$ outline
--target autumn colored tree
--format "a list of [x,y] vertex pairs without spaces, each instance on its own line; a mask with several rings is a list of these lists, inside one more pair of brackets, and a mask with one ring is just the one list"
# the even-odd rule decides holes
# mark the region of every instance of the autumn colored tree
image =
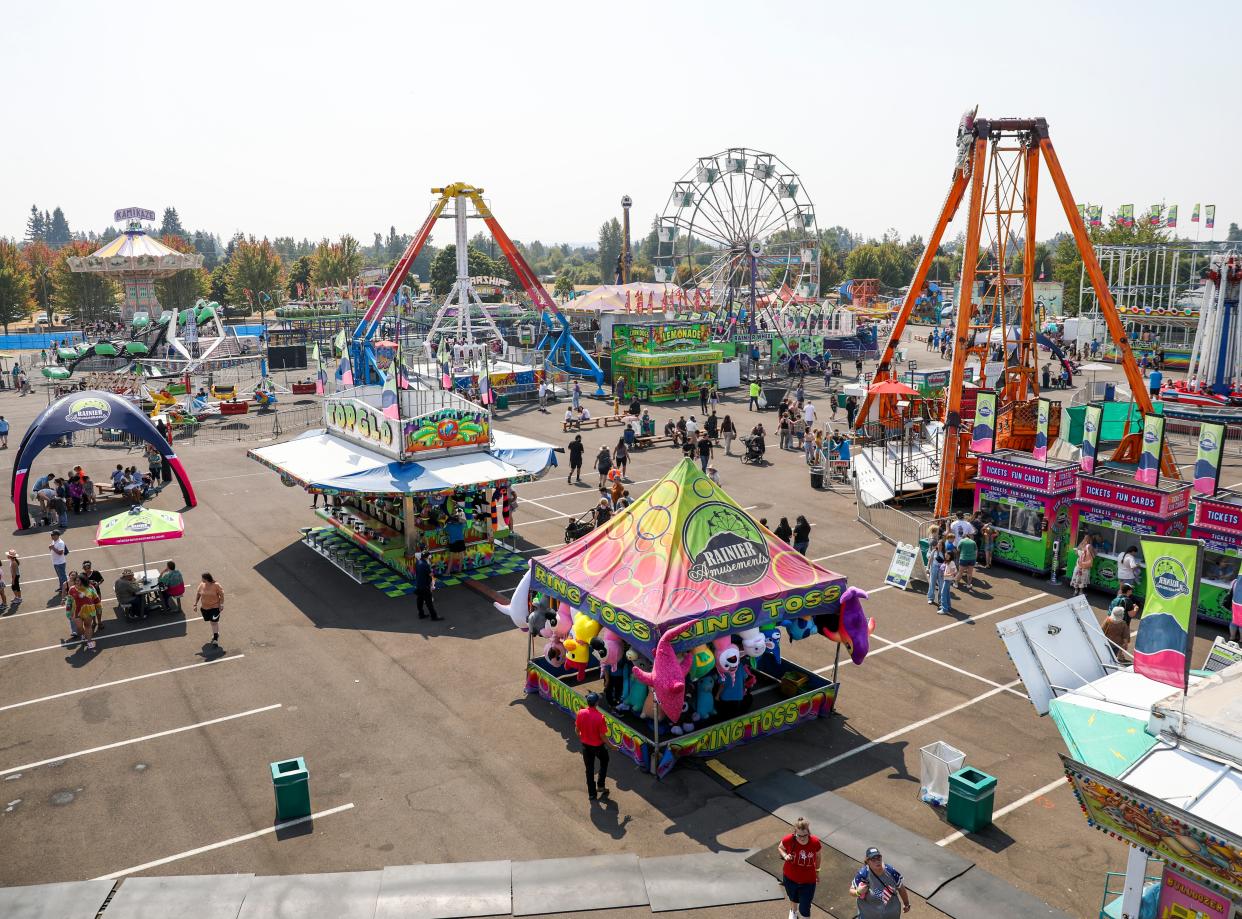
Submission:
[[[157,299],[163,307],[170,310],[179,311],[191,306],[200,298],[207,298],[210,293],[210,274],[201,268],[179,271],[166,278],[155,281]],[[166,234],[160,237],[160,242],[178,252],[195,255],[196,251],[194,244],[183,236],[172,234]],[[166,211],[165,218],[169,217]]]
[[0,321],[7,335],[10,324],[27,318],[33,305],[33,284],[28,266],[16,245],[4,239],[0,239]]
[[57,259],[56,253],[42,239],[23,245],[21,252],[29,270],[33,287],[33,295],[36,307],[51,321],[51,315],[53,292],[53,272]]
[[68,258],[91,255],[96,245],[84,240],[70,241],[55,253],[56,261],[52,270],[52,307],[84,322],[116,318],[119,289],[117,284],[105,275],[91,272],[74,272],[69,268]]
[[278,303],[282,298],[284,269],[281,258],[267,239],[257,240],[252,236],[232,242],[233,250],[227,266],[228,299],[231,304],[255,304],[259,292],[266,292]]

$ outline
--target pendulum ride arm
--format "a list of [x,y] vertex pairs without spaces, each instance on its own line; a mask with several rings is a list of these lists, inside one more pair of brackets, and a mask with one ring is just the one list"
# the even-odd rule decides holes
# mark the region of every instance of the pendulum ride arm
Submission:
[[[1019,330],[1018,355],[1017,367],[1005,370],[1004,402],[1009,403],[1026,400],[1033,394],[1038,395],[1038,364],[1034,307],[1034,266],[1036,251],[1036,231],[1039,155],[1038,145],[1030,143],[1024,154],[1024,196],[1026,215],[1023,266],[1024,279]],[[1002,359],[1007,363],[1008,353]]]
[[942,451],[934,515],[939,518],[949,515],[957,482],[958,468],[962,446],[960,413],[971,324],[974,312],[973,298],[978,268],[979,247],[984,200],[983,186],[988,135],[985,129],[976,134],[970,156],[970,197],[968,205],[968,222],[963,258],[959,300],[956,306],[956,312],[951,373],[946,398]]
[[[1154,410],[1146,384],[1135,360],[1123,325],[1095,254],[1094,248],[1083,223],[1054,149],[1045,130],[1038,143],[1073,234],[1086,272],[1089,277],[1110,334],[1119,351],[1123,368],[1135,403],[1145,416]],[[1180,474],[1167,442],[1162,451],[1161,474],[1174,479],[1180,479]]]
[[[433,227],[450,200],[450,189],[436,189],[432,191],[441,195],[434,205],[424,223],[412,239],[354,331],[353,338],[358,352],[368,350],[390,301],[406,277],[413,263],[429,238]],[[355,370],[364,371],[362,366],[358,365]]]
[[573,336],[570,324],[515,245],[500,225],[482,198],[482,189],[472,189],[467,191],[479,214],[517,276],[519,282],[541,316],[554,318],[561,331],[552,349],[552,353],[563,352],[561,368],[568,372],[574,370],[571,355],[576,352],[587,365],[585,373],[596,382],[597,394],[602,393],[603,372],[594,359]]
[[[952,221],[959,207],[968,184],[968,177],[963,169],[955,169],[949,193],[944,203],[938,220],[922,256],[879,362],[874,379],[876,383],[890,379],[893,374],[891,365],[916,301],[924,285],[948,224]],[[869,391],[865,396],[855,419],[855,428],[859,427],[866,422],[874,395]]]

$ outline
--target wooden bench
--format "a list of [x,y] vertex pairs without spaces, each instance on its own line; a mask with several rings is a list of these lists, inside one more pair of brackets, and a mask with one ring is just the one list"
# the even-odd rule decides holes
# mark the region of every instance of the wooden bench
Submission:
[[581,421],[563,422],[563,432],[578,431],[589,428],[598,429],[605,419],[593,417]]

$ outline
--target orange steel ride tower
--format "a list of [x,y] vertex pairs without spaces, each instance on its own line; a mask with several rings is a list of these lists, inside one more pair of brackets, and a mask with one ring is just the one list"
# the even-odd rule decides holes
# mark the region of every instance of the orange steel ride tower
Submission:
[[[959,124],[956,161],[950,189],[880,359],[875,382],[893,378],[893,358],[946,229],[969,189],[968,215],[959,298],[956,309],[952,369],[944,409],[945,428],[935,507],[936,517],[950,513],[955,489],[969,485],[978,463],[969,453],[970,430],[962,425],[962,400],[967,360],[973,354],[984,372],[991,349],[1001,343],[1006,357],[1014,347],[1017,362],[1004,368],[998,381],[980,377],[979,386],[998,390],[997,449],[1030,449],[1034,431],[1021,420],[1033,414],[1033,402],[1039,398],[1038,358],[1033,290],[1039,167],[1041,157],[1059,198],[1111,336],[1115,343],[1135,402],[1145,415],[1153,410],[1149,394],[1049,136],[1045,118],[982,119],[969,111]],[[1129,434],[1114,454],[1115,459],[1137,459],[1140,433]],[[1180,477],[1167,444],[1162,457],[1162,475]],[[867,419],[875,395],[868,392],[854,424],[859,428]],[[881,400],[881,412],[894,411],[889,400]],[[993,341],[993,331],[1000,328],[1000,342]]]

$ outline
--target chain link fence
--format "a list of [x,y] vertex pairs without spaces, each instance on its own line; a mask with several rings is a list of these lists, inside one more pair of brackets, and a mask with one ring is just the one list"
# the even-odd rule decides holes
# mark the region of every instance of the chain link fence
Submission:
[[[279,440],[323,425],[323,410],[319,404],[303,406],[294,406],[273,412],[257,412],[234,416],[209,416],[196,425],[175,427],[173,431],[173,446],[179,452],[189,447],[237,443],[248,443]],[[123,432],[105,429],[90,429],[76,432],[53,443],[53,447],[89,447],[112,448],[123,452],[142,448],[144,441]]]

